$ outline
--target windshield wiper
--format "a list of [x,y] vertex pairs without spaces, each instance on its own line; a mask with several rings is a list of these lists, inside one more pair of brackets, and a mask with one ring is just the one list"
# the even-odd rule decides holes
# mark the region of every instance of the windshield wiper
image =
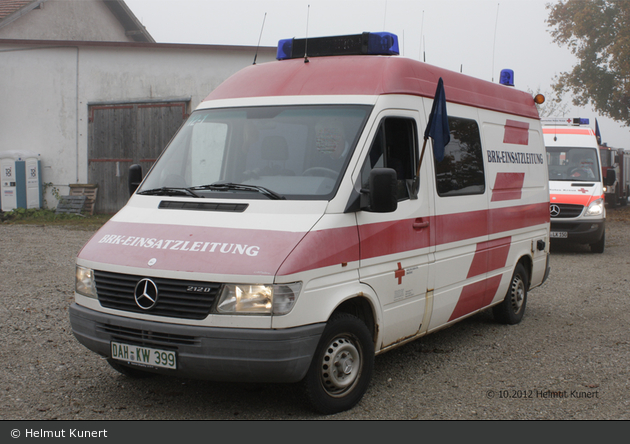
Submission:
[[199,190],[222,191],[252,191],[260,193],[266,196],[271,199],[278,200],[283,200],[287,198],[269,189],[262,186],[242,184],[230,183],[215,183],[207,185],[191,187],[190,190]]
[[168,196],[177,195],[186,195],[198,198],[202,197],[193,191],[189,188],[181,187],[163,187],[140,191],[136,194],[149,195],[170,195]]

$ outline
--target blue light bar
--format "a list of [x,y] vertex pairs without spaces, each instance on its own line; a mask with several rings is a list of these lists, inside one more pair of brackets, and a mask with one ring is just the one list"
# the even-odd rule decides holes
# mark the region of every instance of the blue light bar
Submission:
[[385,32],[379,33],[373,33],[365,32],[361,34],[329,37],[323,37],[303,39],[284,39],[279,41],[277,49],[277,59],[281,60],[297,58],[326,56],[347,55],[399,55],[398,37],[394,34]]
[[510,69],[504,69],[501,71],[499,83],[503,85],[510,86],[514,86],[514,71]]

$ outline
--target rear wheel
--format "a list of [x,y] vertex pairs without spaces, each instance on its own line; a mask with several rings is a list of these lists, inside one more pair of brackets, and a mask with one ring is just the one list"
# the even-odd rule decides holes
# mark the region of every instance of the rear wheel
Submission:
[[500,304],[493,307],[493,315],[498,322],[511,325],[519,323],[522,319],[526,308],[528,285],[529,282],[527,270],[520,262],[516,267],[511,280],[509,288],[504,300]]
[[374,344],[370,333],[364,322],[352,315],[345,313],[332,316],[323,333],[304,381],[306,394],[310,403],[315,410],[324,414],[331,414],[347,410],[353,407],[360,401],[367,390],[371,379],[374,363]]

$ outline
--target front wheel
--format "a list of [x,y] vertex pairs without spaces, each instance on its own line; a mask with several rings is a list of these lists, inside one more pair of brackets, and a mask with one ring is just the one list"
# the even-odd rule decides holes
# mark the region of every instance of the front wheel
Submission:
[[342,313],[331,317],[323,333],[304,381],[306,394],[310,403],[315,410],[323,414],[331,414],[347,410],[353,407],[361,400],[369,385],[374,367],[374,344],[370,333],[365,323],[353,315]]
[[605,230],[600,239],[600,240],[592,244],[590,244],[591,252],[594,253],[598,253],[600,254],[604,252],[605,248]]
[[528,274],[524,266],[520,262],[516,267],[511,280],[509,288],[504,300],[499,304],[493,307],[493,315],[498,322],[511,325],[519,323],[522,319],[526,308],[528,285],[529,285]]

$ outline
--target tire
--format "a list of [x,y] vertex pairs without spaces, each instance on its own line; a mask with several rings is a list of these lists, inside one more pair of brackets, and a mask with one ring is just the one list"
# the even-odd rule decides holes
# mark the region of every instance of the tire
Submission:
[[592,254],[593,253],[597,253],[599,254],[604,253],[605,247],[605,231],[604,231],[600,240],[592,244],[590,244]]
[[511,279],[507,293],[504,300],[499,304],[493,307],[493,314],[496,321],[503,324],[513,325],[521,322],[526,308],[528,287],[529,279],[527,271],[520,262],[516,267]]
[[138,379],[150,377],[154,376],[155,374],[135,367],[129,366],[124,365],[117,362],[112,359],[107,359],[107,361],[112,368],[122,374],[126,376],[131,378]]
[[365,323],[356,317],[345,312],[331,317],[323,333],[308,371],[303,381],[306,395],[311,407],[316,411],[323,414],[332,414],[347,410],[355,406],[362,398],[367,390],[372,376],[374,364],[374,345],[372,337]]

